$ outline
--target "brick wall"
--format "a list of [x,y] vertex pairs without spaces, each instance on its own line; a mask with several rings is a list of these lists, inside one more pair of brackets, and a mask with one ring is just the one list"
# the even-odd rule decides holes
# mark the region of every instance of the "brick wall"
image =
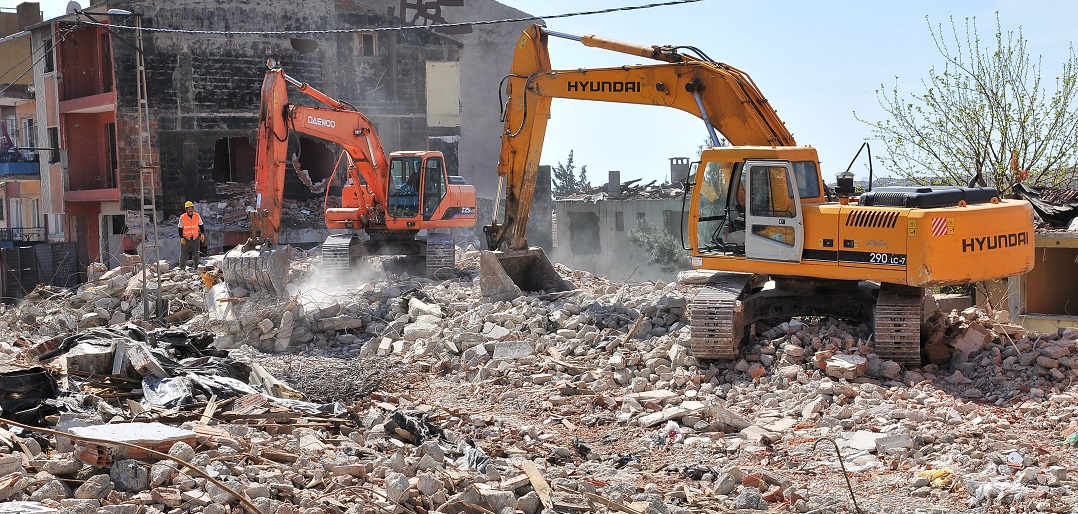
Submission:
[[[244,137],[254,142],[259,106],[259,94],[267,57],[277,58],[289,74],[337,98],[351,102],[391,138],[382,142],[388,150],[425,148],[428,131],[425,123],[424,60],[459,60],[460,44],[420,29],[400,33],[379,33],[378,56],[358,58],[355,34],[323,34],[308,36],[318,42],[318,50],[304,55],[293,49],[287,35],[237,35],[226,38],[210,35],[143,32],[151,135],[155,144],[154,161],[160,164],[160,208],[165,212],[179,212],[185,199],[212,200],[217,196],[212,179],[215,143],[221,138]],[[117,2],[115,6],[142,14],[143,28],[153,27],[235,31],[328,29],[349,26],[383,27],[399,24],[399,20],[362,9],[357,3],[317,0],[300,3],[281,1],[254,4],[241,0],[222,0],[209,7],[200,0],[153,0],[134,2]],[[131,47],[121,43],[113,45],[117,83],[117,126],[123,208],[138,208],[138,149],[136,107],[136,54]],[[290,172],[285,195],[310,195]],[[308,98],[292,89],[291,101],[312,105]],[[120,29],[119,34],[134,42],[134,33]]]

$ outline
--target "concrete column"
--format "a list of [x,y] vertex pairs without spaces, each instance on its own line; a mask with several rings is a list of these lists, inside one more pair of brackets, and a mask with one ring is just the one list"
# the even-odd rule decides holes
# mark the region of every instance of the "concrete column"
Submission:
[[669,159],[670,163],[670,183],[682,182],[683,183],[687,181],[690,164],[690,159],[686,157],[674,157]]
[[621,188],[620,171],[614,170],[608,172],[608,179],[607,190],[608,194],[611,199],[621,199]]

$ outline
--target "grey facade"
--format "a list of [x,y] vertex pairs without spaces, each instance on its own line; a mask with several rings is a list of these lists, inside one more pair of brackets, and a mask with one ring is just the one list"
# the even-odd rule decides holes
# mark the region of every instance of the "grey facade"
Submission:
[[[494,199],[497,187],[496,171],[503,127],[500,117],[499,93],[502,88],[501,79],[510,71],[515,45],[524,29],[538,21],[473,25],[434,30],[461,43],[460,64],[462,70],[460,88],[460,108],[462,113],[460,131],[460,172],[475,185],[479,198]],[[410,24],[429,25],[437,23],[461,23],[473,21],[511,19],[529,16],[528,14],[491,0],[427,0],[422,2],[401,0],[364,0],[363,4],[371,6],[374,11],[391,14]],[[490,220],[480,219],[481,224]]]
[[[211,32],[284,31],[400,26],[398,19],[374,13],[359,2],[312,1],[299,3],[267,2],[257,6],[245,1],[218,1],[209,9],[200,1],[160,0],[151,2],[114,2],[109,5],[139,13],[143,18],[149,108],[156,123],[156,141],[159,151],[163,190],[162,207],[177,212],[185,199],[211,200],[216,195],[215,182],[253,180],[253,150],[261,84],[268,57],[276,59],[290,75],[356,107],[374,122],[387,151],[427,148],[429,137],[456,136],[459,128],[428,128],[426,97],[426,63],[459,61],[460,44],[424,30],[329,33],[310,34],[318,48],[308,54],[297,51],[290,35],[218,35]],[[134,48],[114,42],[117,83],[117,119],[130,116],[136,105]],[[299,152],[299,162],[316,181],[328,175],[337,157],[327,143],[294,137],[289,154]],[[299,197],[312,195],[291,172],[287,178],[287,193]],[[123,209],[138,208],[136,191],[121,191]],[[193,28],[208,32],[199,34],[152,32],[153,28]],[[317,102],[293,90],[289,101],[313,106]],[[361,47],[374,37],[373,52]]]
[[674,274],[662,271],[659,266],[649,263],[649,256],[644,248],[629,241],[629,231],[636,227],[640,220],[645,218],[653,225],[671,234],[675,239],[680,240],[682,228],[682,203],[680,198],[650,199],[637,198],[621,200],[601,199],[597,201],[579,199],[555,200],[554,205],[556,224],[556,243],[551,258],[568,266],[608,277],[614,281],[631,279],[635,281],[652,280],[673,280]]

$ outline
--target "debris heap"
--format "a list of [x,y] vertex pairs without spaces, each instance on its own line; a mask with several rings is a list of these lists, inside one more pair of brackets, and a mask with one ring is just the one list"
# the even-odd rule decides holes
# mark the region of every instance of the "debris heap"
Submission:
[[805,318],[758,323],[736,362],[700,362],[689,351],[686,309],[696,287],[686,283],[615,283],[591,273],[556,267],[578,289],[568,293],[527,295],[508,302],[482,302],[475,252],[460,254],[458,274],[437,282],[400,270],[316,285],[317,256],[302,257],[289,298],[268,298],[216,286],[207,292],[200,277],[166,271],[161,294],[192,313],[169,328],[148,327],[127,289],[137,272],[74,291],[42,290],[4,316],[9,344],[0,348],[10,365],[0,376],[0,387],[23,404],[0,403],[8,423],[0,441],[0,512],[227,513],[495,512],[501,513],[580,512],[667,513],[712,512],[1073,512],[1077,507],[1074,445],[1078,445],[1078,390],[1074,390],[1078,330],[1032,334],[1009,322],[1005,314],[975,309],[930,312],[925,321],[927,364],[912,370],[874,355],[871,327],[831,319]]

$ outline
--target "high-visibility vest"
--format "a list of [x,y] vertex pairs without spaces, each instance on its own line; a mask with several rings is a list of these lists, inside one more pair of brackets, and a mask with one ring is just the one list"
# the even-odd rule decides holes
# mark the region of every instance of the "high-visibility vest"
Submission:
[[183,237],[191,239],[199,236],[200,234],[199,226],[202,222],[199,214],[196,212],[190,216],[186,213],[180,214],[180,225],[183,229]]

